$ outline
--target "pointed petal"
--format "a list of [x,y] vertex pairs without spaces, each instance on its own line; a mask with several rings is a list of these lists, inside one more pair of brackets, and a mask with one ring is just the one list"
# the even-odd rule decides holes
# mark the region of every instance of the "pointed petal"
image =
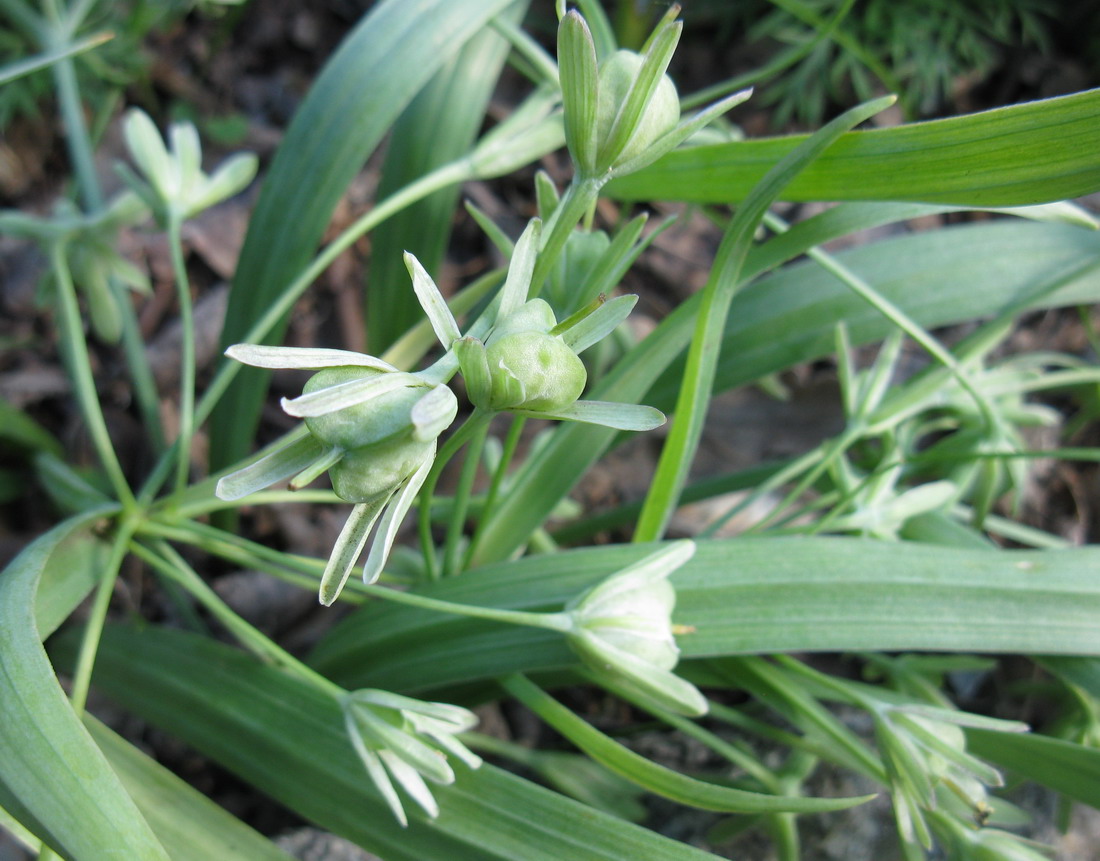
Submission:
[[282,398],[281,405],[287,414],[297,417],[313,417],[325,415],[360,404],[401,388],[413,386],[424,386],[423,381],[414,375],[400,372],[354,380],[317,390],[293,399]]
[[538,418],[575,421],[631,431],[649,431],[664,424],[665,416],[660,411],[648,406],[596,401],[577,401],[569,406],[555,411],[539,412],[516,410],[516,414]]
[[345,722],[348,735],[370,778],[390,808],[396,819],[403,827],[407,827],[407,818],[399,797],[377,753],[369,749],[363,741],[356,722],[350,711],[345,711]]
[[371,529],[389,499],[384,497],[371,502],[355,505],[335,543],[321,580],[319,591],[319,601],[326,606],[330,606],[335,601],[347,580],[356,561],[361,554]]
[[614,574],[577,599],[584,616],[599,616],[603,608],[617,600],[621,595],[646,587],[655,581],[668,577],[693,557],[697,546],[692,540],[685,539],[669,543],[635,563]]
[[413,436],[417,441],[424,442],[435,439],[454,422],[458,408],[458,402],[453,392],[445,385],[440,385],[433,388],[411,408],[410,416],[413,426]]
[[578,355],[608,335],[629,316],[638,299],[636,295],[631,294],[617,297],[605,303],[571,327],[561,333],[562,340]]
[[131,157],[138,167],[146,180],[159,193],[163,193],[164,182],[169,179],[173,170],[172,163],[159,132],[152,120],[145,112],[135,108],[127,112],[123,127],[124,135]]
[[505,320],[526,303],[529,292],[541,234],[542,221],[533,217],[517,241],[510,263],[506,280],[501,292],[501,298],[496,320]]
[[466,337],[455,342],[453,347],[466,387],[469,399],[475,406],[483,409],[488,408],[492,393],[492,382],[484,344],[476,338]]
[[378,534],[368,556],[363,571],[364,582],[368,584],[375,582],[381,574],[387,560],[398,530],[426,479],[434,461],[434,450],[431,454],[398,492],[388,507],[379,527]]
[[312,464],[322,454],[323,446],[302,426],[297,437],[281,448],[238,470],[222,477],[217,484],[215,495],[220,499],[230,501],[239,499],[273,484],[289,478]]
[[429,788],[416,770],[402,761],[388,750],[379,751],[379,756],[391,774],[420,807],[432,818],[436,818],[439,813],[439,808]]
[[461,336],[458,326],[444,298],[433,280],[414,255],[405,251],[404,260],[411,277],[415,293],[432,326],[437,338],[445,349],[449,349],[452,343]]
[[249,366],[272,369],[310,369],[315,370],[329,367],[352,366],[373,368],[384,371],[398,371],[395,367],[379,359],[356,352],[335,349],[283,347],[254,344],[236,344],[226,349],[225,355]]
[[334,446],[326,451],[305,469],[300,472],[291,479],[289,486],[291,490],[299,490],[310,483],[341,460],[346,452],[341,448]]

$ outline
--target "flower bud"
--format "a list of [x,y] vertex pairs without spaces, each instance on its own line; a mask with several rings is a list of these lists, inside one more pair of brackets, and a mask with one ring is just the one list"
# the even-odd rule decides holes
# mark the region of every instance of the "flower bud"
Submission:
[[630,51],[620,50],[603,62],[599,68],[598,98],[596,118],[599,160],[610,159],[613,166],[638,156],[656,140],[677,126],[680,116],[679,98],[675,85],[667,75],[662,75],[650,100],[641,113],[624,145],[616,152],[607,152],[612,129],[643,63],[643,56]]
[[695,687],[671,672],[678,662],[679,650],[672,634],[671,613],[675,604],[675,590],[666,578],[694,554],[695,546],[690,540],[673,543],[607,579],[573,601],[565,610],[573,616],[574,630],[567,635],[571,646],[588,668],[598,676],[606,676],[618,686],[643,700],[677,713],[698,716],[708,711],[706,701]]

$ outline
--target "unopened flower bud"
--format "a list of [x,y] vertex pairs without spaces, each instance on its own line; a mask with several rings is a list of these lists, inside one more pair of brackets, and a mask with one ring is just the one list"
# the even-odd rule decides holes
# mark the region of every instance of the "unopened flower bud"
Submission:
[[650,100],[640,115],[624,146],[614,154],[606,153],[613,125],[625,102],[628,93],[642,66],[643,56],[630,51],[619,50],[600,65],[597,111],[596,115],[598,150],[601,156],[609,155],[614,164],[625,162],[639,155],[656,140],[677,126],[680,116],[679,98],[675,85],[667,74],[662,76]]
[[673,636],[671,613],[675,604],[675,592],[667,577],[694,554],[695,546],[690,540],[673,543],[612,576],[570,603],[566,611],[572,614],[575,627],[568,637],[571,646],[588,668],[598,676],[605,676],[641,699],[678,713],[697,716],[707,712],[706,700],[694,686],[671,672],[678,662],[679,651]]

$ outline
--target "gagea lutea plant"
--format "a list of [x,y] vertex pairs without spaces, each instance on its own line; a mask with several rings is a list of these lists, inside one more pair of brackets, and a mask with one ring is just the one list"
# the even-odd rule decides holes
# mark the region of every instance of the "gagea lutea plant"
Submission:
[[[750,831],[766,835],[779,859],[814,857],[822,820],[841,828],[876,794],[887,797],[901,858],[1038,858],[1025,813],[1003,794],[1024,778],[1050,787],[1067,807],[1099,800],[1100,556],[1016,517],[1035,456],[1030,427],[1056,427],[1064,414],[1033,399],[1052,390],[1088,424],[1098,380],[1094,354],[1008,353],[1003,346],[1023,313],[1100,299],[1100,243],[1092,215],[1065,200],[1100,191],[1095,90],[929,123],[856,131],[894,101],[889,95],[852,108],[810,135],[743,141],[725,116],[752,93],[726,86],[696,113],[669,73],[685,24],[670,5],[637,51],[621,48],[599,3],[559,4],[554,58],[523,27],[549,9],[519,0],[383,0],[368,11],[321,72],[266,170],[249,154],[206,166],[195,127],[176,123],[163,138],[153,118],[132,107],[120,119],[129,155],[119,196],[103,198],[71,66],[76,53],[95,50],[81,2],[38,13],[19,0],[0,0],[0,13],[44,48],[26,67],[52,67],[79,192],[44,214],[0,211],[0,232],[42,248],[55,333],[97,464],[84,470],[30,418],[2,401],[5,439],[17,442],[62,518],[0,575],[0,815],[5,828],[43,858],[287,858],[281,848],[199,794],[85,711],[90,689],[198,750],[300,817],[388,859],[699,858]],[[775,393],[784,370],[824,358],[836,369],[838,430],[784,459],[709,475],[693,469],[716,394],[758,381]],[[231,289],[219,365],[208,379],[197,373],[185,223],[254,181],[262,183]],[[461,184],[511,174],[557,150],[568,154],[569,175],[536,174],[518,236],[471,204],[467,211],[507,263],[450,292],[435,283]],[[120,230],[165,233],[183,333],[177,424],[164,428],[129,289],[146,290],[147,275],[118,252]],[[619,288],[631,267],[672,223],[650,223],[643,201],[692,203],[722,231],[705,285],[668,310]],[[339,254],[369,232],[368,355],[335,343],[283,347],[288,312]],[[212,582],[233,569],[261,572],[317,594],[331,622],[307,649],[288,650],[227,605]],[[154,466],[139,476],[122,466],[85,330],[123,351]],[[255,537],[252,512],[292,501],[337,507],[345,524],[322,559]],[[659,454],[630,461],[644,494],[589,512],[569,497],[606,453],[634,439]],[[387,135],[379,199],[321,251],[316,251],[337,199]],[[269,370],[312,372],[281,408],[300,424],[253,452]],[[710,813],[689,843],[663,836],[638,799],[649,793]],[[478,720],[524,708],[556,731],[561,748],[532,750]],[[114,595],[138,567],[178,609],[173,621],[145,619]],[[636,739],[642,727],[696,743],[705,754],[682,770],[647,759]],[[530,91],[478,139],[487,104],[506,61],[528,76]],[[1031,709],[964,693],[998,686],[1020,659],[997,668],[1000,656],[1030,656]],[[941,224],[831,253],[821,246],[855,232],[921,217]],[[781,200],[837,203],[791,224],[772,207]],[[1042,452],[1049,458],[1095,460],[1096,451],[1075,445]],[[940,215],[978,209],[996,216],[948,224]],[[209,462],[195,460],[197,436],[209,439]],[[938,327],[962,322],[966,336],[946,338]]]

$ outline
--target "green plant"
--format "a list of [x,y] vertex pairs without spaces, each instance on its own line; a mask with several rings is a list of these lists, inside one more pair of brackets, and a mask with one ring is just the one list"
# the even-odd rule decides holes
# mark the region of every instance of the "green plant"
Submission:
[[[385,0],[362,20],[320,76],[268,170],[234,281],[224,333],[227,358],[199,397],[186,333],[177,438],[161,441],[149,427],[156,466],[136,480],[122,469],[97,393],[73,277],[76,248],[111,249],[112,230],[143,217],[167,233],[184,332],[193,324],[182,222],[251,181],[256,160],[237,155],[207,175],[194,128],[177,124],[164,141],[150,118],[133,111],[122,120],[135,170],[122,169],[130,189],[108,205],[98,204],[87,136],[71,135],[83,202],[46,219],[0,212],[0,229],[38,241],[51,262],[59,340],[101,472],[89,482],[28,422],[11,423],[65,517],[0,574],[0,803],[5,823],[49,858],[284,858],[274,844],[207,802],[84,712],[90,686],[201,751],[305,818],[388,858],[692,858],[704,853],[617,817],[638,813],[608,772],[649,793],[735,818],[716,822],[713,834],[763,828],[784,860],[801,857],[800,814],[845,811],[867,797],[814,797],[811,775],[827,762],[890,794],[903,856],[921,858],[935,845],[960,857],[1029,858],[1029,844],[1002,828],[1001,770],[1045,783],[1072,800],[1100,807],[1095,721],[1100,693],[1100,553],[1012,521],[1000,506],[1035,456],[1021,429],[1053,415],[1025,398],[1036,391],[1094,394],[1100,372],[1083,358],[1047,352],[1004,358],[995,352],[1025,310],[1096,302],[1100,295],[1100,246],[1093,217],[1061,199],[1099,191],[1098,91],[873,133],[851,130],[892,103],[887,97],[854,107],[810,136],[685,147],[697,132],[749,95],[741,92],[683,119],[667,69],[681,31],[673,6],[635,54],[619,52],[598,3],[560,10],[556,64],[518,26],[527,4],[505,0]],[[374,240],[373,255],[404,260],[403,310],[370,326],[382,353],[277,346],[291,305],[344,247],[409,205],[445,195],[462,181],[501,176],[565,145],[576,173],[561,193],[544,174],[535,179],[536,214],[515,242],[480,211],[470,211],[510,261],[446,300],[423,261],[402,250],[413,231],[446,230],[433,209]],[[836,361],[844,428],[794,458],[745,472],[688,481],[714,394],[826,355]],[[464,47],[488,26],[535,80],[527,99],[477,141],[466,141],[471,123],[451,123],[439,158],[392,166],[405,180],[315,256],[336,198],[397,117],[411,138],[440,126],[416,97],[479,56]],[[641,337],[623,330],[636,299],[610,294],[659,230],[638,216],[599,231],[594,212],[599,198],[698,202],[724,231],[706,285]],[[229,608],[204,576],[215,562],[262,571],[355,608],[304,657],[290,653]],[[949,694],[948,674],[989,667],[972,653],[1036,656],[1064,718],[1044,736],[1019,721],[964,711]],[[671,415],[649,490],[639,503],[557,526],[552,520],[587,470],[627,434],[656,429]],[[656,763],[596,728],[547,690],[595,685],[632,705],[622,739],[643,715],[702,744],[719,764],[693,776]],[[255,541],[220,514],[292,500],[352,506],[328,560],[294,555]],[[522,703],[586,756],[609,796],[597,804],[549,759],[473,733],[475,705],[507,699]],[[136,557],[185,608],[237,641],[138,620],[107,623],[115,583],[126,556]],[[243,367],[312,369],[302,394],[281,404],[303,424],[251,455],[264,389]],[[860,229],[927,215],[997,206],[1009,217],[906,235],[832,255],[821,246]],[[671,518],[683,502],[747,491],[687,539],[669,540]],[[194,481],[190,439],[208,419],[220,462]],[[776,200],[847,201],[794,225],[770,211]],[[482,761],[476,750],[532,766],[579,802]],[[862,679],[822,670],[811,652],[857,652]],[[739,538],[713,537],[728,519],[761,499],[768,504]],[[907,342],[929,357],[925,369],[902,380],[898,360]],[[399,526],[415,504],[420,547],[397,552]],[[133,305],[93,288],[85,307],[110,297],[127,332]],[[981,320],[949,347],[932,329]],[[864,715],[872,731],[862,737],[840,718],[843,709]],[[440,493],[443,466],[461,459],[453,493]],[[1060,448],[1042,455],[1095,461],[1096,450]],[[546,428],[520,457],[524,428],[538,420]],[[482,84],[491,89],[507,52],[498,50]],[[85,625],[64,623],[90,593]],[[1001,550],[990,535],[1038,549]],[[327,471],[334,491],[306,488]],[[97,258],[113,291],[113,258]],[[72,675],[67,697],[53,667]],[[872,360],[855,349],[881,341]]]
[[777,127],[792,122],[811,127],[819,125],[834,105],[871,98],[884,90],[897,92],[908,118],[938,115],[951,105],[960,78],[980,83],[996,72],[1012,74],[1009,62],[1015,50],[1049,51],[1060,8],[1054,0],[986,0],[963,4],[940,0],[869,0],[856,4],[842,0],[764,0],[715,8],[710,14],[723,21],[727,38],[742,32],[747,42],[777,45],[766,86],[761,86],[760,102],[773,107],[772,121]]

